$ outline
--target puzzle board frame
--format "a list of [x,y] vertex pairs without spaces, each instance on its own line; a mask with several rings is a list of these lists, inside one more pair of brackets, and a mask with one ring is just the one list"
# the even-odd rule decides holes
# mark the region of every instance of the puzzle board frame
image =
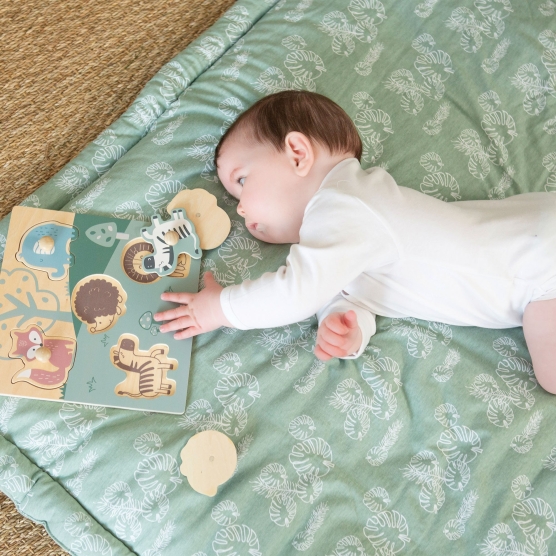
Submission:
[[[192,343],[192,339],[175,340],[172,333],[166,334],[159,333],[154,322],[148,329],[144,327],[146,312],[156,313],[176,306],[172,303],[160,301],[160,294],[166,291],[180,291],[197,292],[201,259],[188,260],[188,275],[184,277],[162,277],[148,284],[137,283],[129,278],[122,269],[122,253],[131,240],[139,237],[146,222],[25,207],[14,207],[0,277],[0,358],[2,370],[0,374],[0,394],[40,399],[71,402],[147,411],[181,414],[185,409]],[[126,378],[126,374],[110,361],[110,352],[123,334],[132,334],[139,339],[138,350],[147,351],[155,344],[168,345],[168,357],[178,360],[178,367],[168,372],[168,378],[176,381],[175,394],[168,396],[158,396],[153,398],[118,396],[114,391],[115,386]],[[38,387],[26,381],[11,382],[23,370],[23,359],[9,356],[14,340],[11,334],[12,329],[23,330],[31,324],[40,327],[46,335],[70,338],[78,341],[73,363],[66,382],[62,387],[47,389]],[[127,295],[126,310],[105,333],[92,334],[71,310],[71,294],[76,284],[85,277],[94,274],[107,275],[119,281]],[[75,226],[79,232],[78,237],[69,243],[75,261],[63,278],[53,280],[47,271],[31,267],[15,256],[21,249],[22,239],[28,231],[44,222],[54,222],[64,226]],[[111,247],[104,247],[88,239],[84,232],[93,226],[108,222],[116,224],[118,233],[126,235],[130,238],[116,240]]]

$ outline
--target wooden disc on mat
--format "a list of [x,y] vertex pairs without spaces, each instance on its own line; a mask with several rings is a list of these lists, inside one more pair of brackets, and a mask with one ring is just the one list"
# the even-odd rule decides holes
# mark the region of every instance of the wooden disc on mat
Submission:
[[188,480],[190,485],[195,491],[208,496],[214,496],[217,492],[217,487],[228,480],[233,474],[237,465],[237,453],[234,443],[224,434],[218,431],[208,430],[192,436],[182,450],[180,455],[182,460],[180,471]]
[[173,209],[180,208],[184,209],[187,215],[187,219],[191,221],[195,227],[195,232],[199,238],[201,249],[206,250],[212,249],[222,244],[229,234],[231,227],[231,223],[230,219],[224,210],[217,206],[217,200],[215,196],[200,188],[190,190],[183,190],[177,194],[167,206],[167,210],[170,214]]

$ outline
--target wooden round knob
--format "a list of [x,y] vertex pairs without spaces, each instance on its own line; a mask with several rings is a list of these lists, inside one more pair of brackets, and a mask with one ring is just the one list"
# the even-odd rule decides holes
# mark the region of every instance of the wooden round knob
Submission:
[[55,245],[54,239],[50,236],[44,236],[39,239],[39,245],[41,249],[47,251],[51,251],[54,247],[54,243]]
[[51,350],[48,348],[43,346],[43,347],[38,348],[35,355],[37,360],[41,361],[42,362],[48,362],[51,356]]
[[170,230],[165,234],[164,238],[167,244],[172,246],[177,244],[179,240],[179,236],[177,232]]

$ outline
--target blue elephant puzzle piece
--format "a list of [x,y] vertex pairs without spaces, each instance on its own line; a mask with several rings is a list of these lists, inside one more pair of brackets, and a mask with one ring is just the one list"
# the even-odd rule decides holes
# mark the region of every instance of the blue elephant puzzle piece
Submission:
[[[69,267],[73,265],[75,260],[74,255],[70,252],[69,243],[78,237],[79,233],[76,227],[55,222],[46,222],[29,229],[23,238],[19,252],[16,255],[17,260],[32,268],[43,270],[48,273],[50,279],[61,279],[65,277],[67,272],[66,265]],[[41,247],[39,241],[46,236],[50,236],[54,241],[54,246],[50,248]]]

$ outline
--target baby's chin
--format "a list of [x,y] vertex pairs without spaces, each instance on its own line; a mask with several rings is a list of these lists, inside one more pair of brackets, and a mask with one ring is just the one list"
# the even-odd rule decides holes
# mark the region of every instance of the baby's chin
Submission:
[[248,230],[251,235],[258,240],[268,243],[275,244],[282,244],[295,243],[299,242],[299,239],[293,240],[292,238],[280,237],[275,236],[273,233],[266,229],[259,229],[255,230]]

